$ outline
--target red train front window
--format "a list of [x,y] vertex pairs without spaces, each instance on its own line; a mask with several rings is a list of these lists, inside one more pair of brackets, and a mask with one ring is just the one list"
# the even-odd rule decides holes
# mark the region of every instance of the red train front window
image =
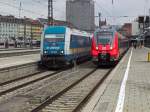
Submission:
[[99,32],[99,34],[98,32],[96,36],[97,40],[97,44],[103,44],[101,45],[111,44],[113,39],[112,40],[113,36],[112,32]]

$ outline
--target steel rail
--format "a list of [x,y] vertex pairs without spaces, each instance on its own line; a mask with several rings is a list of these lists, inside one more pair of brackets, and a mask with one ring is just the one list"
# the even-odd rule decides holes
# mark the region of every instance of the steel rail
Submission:
[[41,110],[51,103],[57,99],[66,92],[72,88],[76,85],[78,84],[92,74],[98,69],[96,68],[93,69],[93,70],[89,72],[89,73],[78,80],[74,83],[72,84],[68,87],[63,90],[54,96],[52,97],[47,98],[47,100],[46,100],[41,104],[37,107],[34,109],[30,111],[33,112],[37,112]]
[[[36,82],[46,79],[52,76],[62,72],[64,70],[60,70],[53,73],[50,73],[50,74],[36,79],[26,83],[13,87],[7,90],[5,90],[1,92],[0,93],[0,98],[1,96],[14,91],[16,90],[24,87]],[[36,74],[35,73],[35,75],[36,75]],[[11,84],[11,83],[10,82],[10,84]]]

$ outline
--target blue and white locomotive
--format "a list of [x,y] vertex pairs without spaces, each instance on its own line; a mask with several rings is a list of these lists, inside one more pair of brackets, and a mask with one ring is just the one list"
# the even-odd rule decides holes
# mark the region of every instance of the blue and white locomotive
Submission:
[[75,59],[75,61],[80,59],[82,58],[86,58],[90,56],[91,40],[91,36],[89,33],[82,31],[78,31],[80,30],[70,28],[65,26],[47,26],[49,27],[45,28],[41,42],[41,61],[43,65],[50,66],[54,67],[53,66],[57,67],[62,65],[66,65],[71,64]]

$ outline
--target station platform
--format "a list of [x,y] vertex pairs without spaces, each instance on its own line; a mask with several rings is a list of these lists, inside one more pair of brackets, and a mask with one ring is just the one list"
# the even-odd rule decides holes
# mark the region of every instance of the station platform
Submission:
[[41,49],[38,47],[35,47],[31,48],[0,48],[0,52],[3,51],[7,51],[20,50],[26,50],[37,49]]
[[10,53],[15,52],[13,53],[18,52],[33,51],[40,51],[40,49],[15,49],[11,50],[0,50],[0,54],[6,53]]
[[82,112],[150,112],[150,62],[147,62],[147,55],[150,50],[149,48],[136,48],[138,49],[131,48],[126,54],[120,62],[104,82],[98,89],[83,109]]
[[0,58],[0,70],[6,68],[10,67],[17,66],[30,63],[37,62],[40,60],[40,54],[32,54],[28,55],[14,56],[10,57]]
[[40,53],[40,49],[21,49],[23,50],[19,49],[21,50],[15,49],[17,50],[13,49],[15,50],[0,50],[0,58],[6,57],[17,56],[24,55],[35,54]]

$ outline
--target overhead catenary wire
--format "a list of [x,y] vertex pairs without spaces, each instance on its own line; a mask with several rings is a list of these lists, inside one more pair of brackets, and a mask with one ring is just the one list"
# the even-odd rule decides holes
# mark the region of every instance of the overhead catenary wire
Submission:
[[106,15],[111,16],[113,15],[98,2],[96,0],[95,3],[98,7],[98,9],[99,7],[101,11],[102,10]]
[[[40,1],[42,0],[37,0],[25,1],[19,0],[22,1],[22,4],[28,4],[33,6],[38,7],[39,10],[39,5],[43,11],[44,8],[45,10],[44,11],[45,13],[40,16],[48,17],[47,16],[47,8],[45,7],[48,7],[47,0],[44,0]],[[54,8],[56,4],[57,6],[58,1],[54,0],[53,1],[53,6],[54,4],[53,8],[54,12],[61,13],[61,14],[65,14],[65,10],[63,10],[59,8]],[[16,0],[11,0],[14,1],[18,1]],[[35,10],[35,12],[36,12],[36,11]],[[39,11],[38,10],[38,12],[39,12]]]
[[[111,0],[111,4],[109,4],[109,5],[111,5],[106,8],[104,6],[108,5],[108,4],[104,4],[104,2],[102,1],[99,3],[98,1],[100,0],[95,0],[95,3],[100,10],[101,10],[102,14],[101,18],[102,16],[102,18],[106,18],[110,20],[111,22],[113,17],[114,19],[115,17],[115,22],[117,18],[117,22],[120,21],[121,21],[126,18],[134,19],[138,16],[136,15],[115,15],[115,12],[111,12],[111,10],[114,10],[115,5],[115,1],[113,0]],[[112,5],[113,9],[109,8],[110,7],[111,7]]]
[[[32,0],[32,2],[39,4],[43,6],[47,6],[47,0],[45,0],[43,3],[43,0],[42,1],[40,0]],[[31,1],[30,0],[30,2],[31,2]],[[45,3],[46,3],[46,4],[45,5]]]
[[[53,0],[53,13],[60,13],[65,15],[65,10],[60,9],[62,8],[54,8],[57,7],[58,1],[60,0],[55,1],[57,0]],[[37,0],[33,0],[31,1],[35,4],[40,4],[40,6],[44,7],[46,9],[45,7],[48,7],[47,1],[49,0],[41,0],[43,1]],[[55,15],[52,17],[55,18],[57,16]],[[65,16],[60,17],[63,18]],[[64,0],[64,2],[65,2],[65,1]]]
[[[32,11],[27,9],[21,8],[21,12],[22,11],[33,14],[37,16],[38,15],[43,16],[45,14],[40,14],[37,12]],[[20,8],[18,6],[12,5],[12,4],[0,1],[0,5],[1,4],[14,8],[18,10]]]

